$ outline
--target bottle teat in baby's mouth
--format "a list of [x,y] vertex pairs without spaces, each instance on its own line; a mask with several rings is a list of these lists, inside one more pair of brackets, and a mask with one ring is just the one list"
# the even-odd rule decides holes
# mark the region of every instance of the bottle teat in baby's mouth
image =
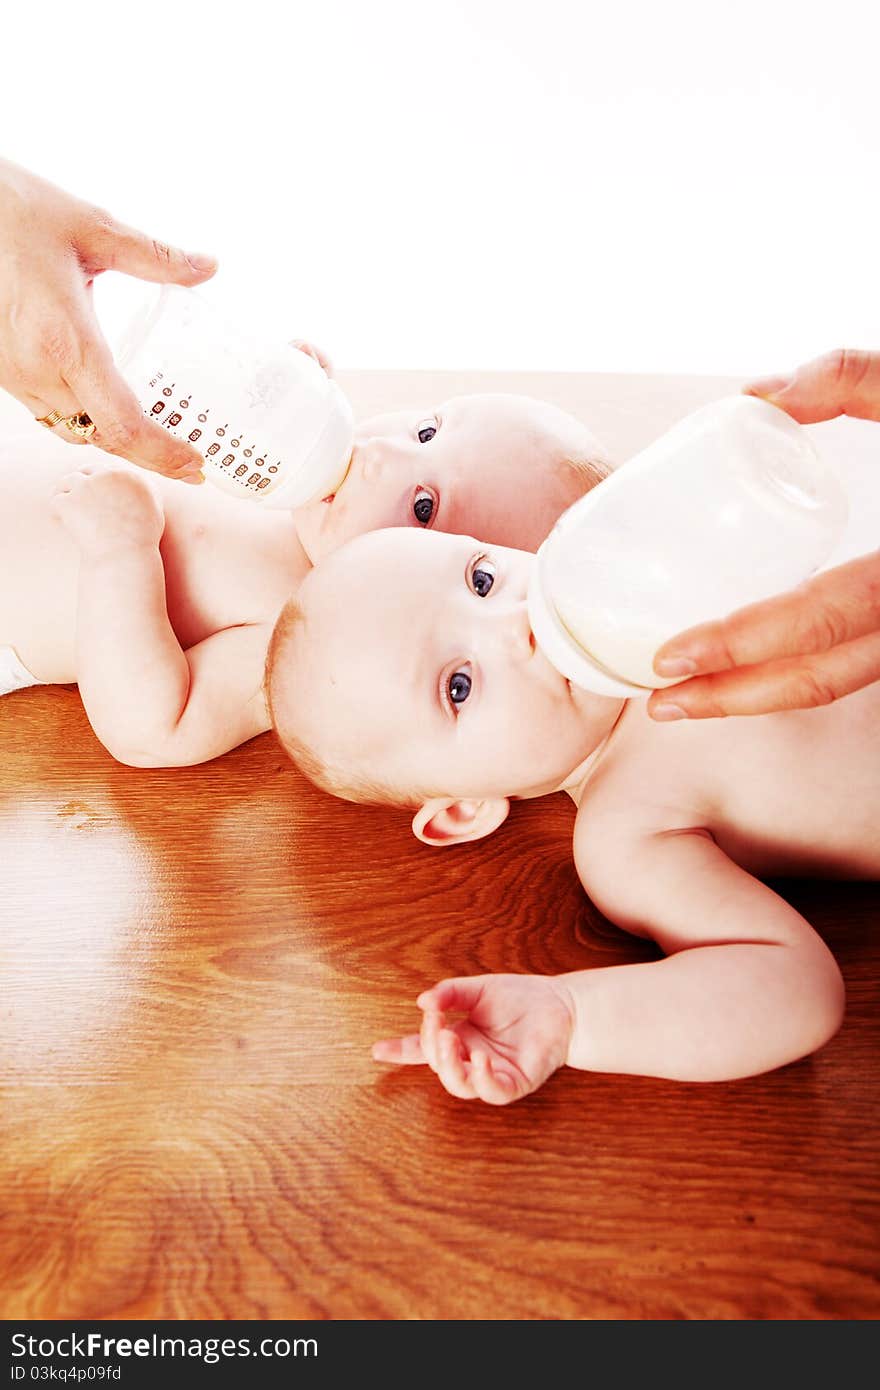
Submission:
[[817,454],[807,431],[778,408],[752,396],[721,399],[689,416],[581,498],[562,516],[538,553],[529,590],[529,614],[534,637],[549,661],[569,680],[595,693],[612,696],[647,695],[651,689],[678,683],[655,675],[652,658],[660,646],[681,631],[784,591],[803,581],[827,560],[845,527],[848,503],[841,484]]

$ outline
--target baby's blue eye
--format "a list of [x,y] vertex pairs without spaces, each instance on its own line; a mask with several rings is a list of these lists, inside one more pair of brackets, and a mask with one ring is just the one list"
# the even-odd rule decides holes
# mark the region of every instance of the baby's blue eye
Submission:
[[437,434],[437,426],[435,421],[431,420],[427,420],[420,423],[417,429],[417,437],[420,443],[427,443]]
[[495,577],[495,566],[489,561],[484,556],[471,571],[471,584],[476,594],[481,597],[487,596],[493,585]]
[[456,705],[461,705],[466,701],[471,691],[472,683],[470,676],[465,671],[458,671],[453,674],[448,683],[448,692],[450,700]]
[[426,526],[431,522],[435,510],[436,500],[432,491],[420,486],[416,491],[413,503],[413,514],[420,525]]

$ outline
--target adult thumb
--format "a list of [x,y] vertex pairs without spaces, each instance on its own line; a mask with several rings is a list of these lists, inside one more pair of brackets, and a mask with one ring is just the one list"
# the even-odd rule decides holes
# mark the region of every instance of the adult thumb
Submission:
[[779,406],[801,423],[812,423],[844,415],[880,421],[880,353],[846,349],[839,349],[800,366],[791,376],[762,379],[743,387],[745,393],[761,397]]
[[85,236],[81,249],[86,260],[97,270],[111,269],[132,275],[146,281],[192,286],[201,283],[211,277],[217,269],[216,257],[200,253],[188,253],[146,235],[111,218],[106,218]]

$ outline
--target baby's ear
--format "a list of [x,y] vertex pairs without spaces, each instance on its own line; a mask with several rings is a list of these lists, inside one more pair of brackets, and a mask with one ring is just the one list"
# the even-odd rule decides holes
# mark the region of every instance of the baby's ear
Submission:
[[431,847],[444,847],[476,840],[490,835],[504,822],[509,812],[509,802],[506,797],[477,800],[467,800],[447,798],[433,798],[425,803],[414,816],[412,827],[415,837]]

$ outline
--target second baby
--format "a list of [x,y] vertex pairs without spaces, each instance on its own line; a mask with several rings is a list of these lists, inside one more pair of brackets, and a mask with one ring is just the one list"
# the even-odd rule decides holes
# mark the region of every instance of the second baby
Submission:
[[280,610],[315,563],[343,542],[374,528],[405,526],[482,534],[495,543],[535,550],[563,511],[609,471],[602,449],[580,422],[552,405],[523,396],[488,394],[456,397],[435,408],[372,417],[357,428],[349,472],[335,494],[290,512],[263,510],[205,487],[194,488],[112,462],[89,449],[81,466],[71,471],[69,447],[41,435],[6,444],[0,458],[0,695],[28,685],[77,682],[93,730],[114,758],[135,766],[188,766],[217,756],[271,727],[262,687],[267,646]]

